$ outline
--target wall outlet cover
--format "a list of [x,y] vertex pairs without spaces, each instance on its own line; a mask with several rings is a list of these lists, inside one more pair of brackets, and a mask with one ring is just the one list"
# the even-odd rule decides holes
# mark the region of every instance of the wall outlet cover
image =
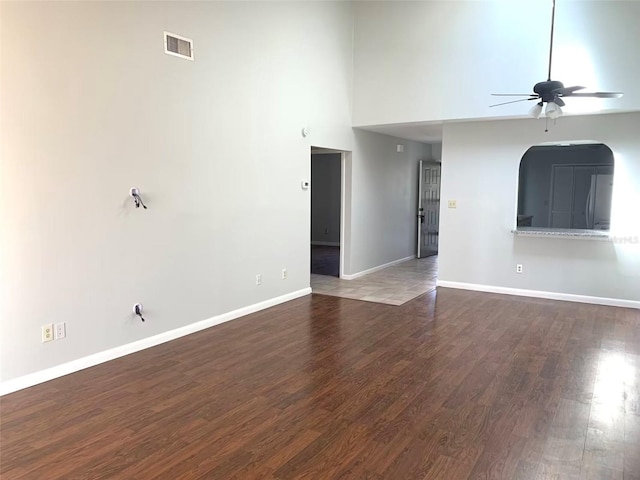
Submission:
[[41,339],[43,343],[48,342],[54,340],[54,335],[53,324],[46,324],[41,327]]
[[56,323],[54,329],[54,336],[56,340],[65,338],[66,336],[66,326],[65,322],[59,322],[61,323]]

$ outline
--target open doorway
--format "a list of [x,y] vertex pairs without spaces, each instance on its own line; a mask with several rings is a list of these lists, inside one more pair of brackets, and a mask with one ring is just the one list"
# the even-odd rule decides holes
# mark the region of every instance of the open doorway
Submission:
[[342,239],[342,216],[343,152],[335,150],[316,147],[311,147],[311,227],[310,232],[311,246],[311,274],[337,277],[341,277]]
[[427,257],[438,255],[439,231],[440,203],[441,171],[441,162],[420,160],[419,162],[418,205],[417,240],[417,246],[416,259]]

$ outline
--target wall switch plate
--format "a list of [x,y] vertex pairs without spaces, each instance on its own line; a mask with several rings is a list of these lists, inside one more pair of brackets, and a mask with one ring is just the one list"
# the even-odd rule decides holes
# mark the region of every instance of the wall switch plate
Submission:
[[54,327],[54,336],[55,340],[62,339],[66,337],[66,326],[65,322],[60,322],[62,323],[56,323]]
[[46,324],[41,327],[41,338],[43,343],[48,342],[54,340],[54,335],[53,324]]
[[521,264],[517,264],[516,267],[516,273],[521,274],[523,273],[523,265]]
[[262,283],[262,276],[261,274],[257,274],[256,277],[256,285],[261,285]]
[[448,203],[448,208],[452,209],[456,209],[457,207],[457,201],[455,200],[449,200]]
[[287,279],[288,274],[287,269],[282,269],[282,277],[280,277],[284,280]]

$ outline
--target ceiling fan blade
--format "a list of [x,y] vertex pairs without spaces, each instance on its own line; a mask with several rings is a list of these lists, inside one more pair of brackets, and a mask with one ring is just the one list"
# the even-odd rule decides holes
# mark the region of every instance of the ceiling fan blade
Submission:
[[534,97],[532,98],[528,98],[516,100],[490,105],[490,107],[494,107],[508,104],[520,102],[525,101],[534,100],[538,100],[538,97]]
[[554,101],[554,103],[561,107],[565,106],[566,105],[564,101],[558,96],[556,96],[553,101]]
[[569,96],[574,97],[581,97],[602,98],[619,98],[623,96],[623,92],[595,92],[589,93],[585,92],[583,93],[574,93]]
[[577,86],[573,86],[571,87],[567,87],[554,90],[553,91],[552,93],[559,95],[566,96],[572,95],[574,92],[585,88],[587,87]]
[[534,95],[537,99],[538,95],[532,93],[524,94],[494,94],[496,93],[490,95],[495,96],[529,96],[534,97]]

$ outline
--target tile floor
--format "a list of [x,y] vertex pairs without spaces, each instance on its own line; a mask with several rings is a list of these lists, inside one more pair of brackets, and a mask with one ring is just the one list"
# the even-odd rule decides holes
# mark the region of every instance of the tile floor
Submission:
[[413,259],[352,280],[347,280],[329,276],[311,274],[311,285],[313,293],[381,303],[392,305],[401,305],[422,294],[435,289],[438,269],[437,255],[421,259]]

